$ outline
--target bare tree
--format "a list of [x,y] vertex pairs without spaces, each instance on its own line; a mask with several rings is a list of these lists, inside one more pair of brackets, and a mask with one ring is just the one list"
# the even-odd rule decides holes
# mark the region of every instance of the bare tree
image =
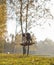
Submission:
[[[13,5],[13,6],[11,5],[11,8],[13,8],[15,10],[15,14],[16,14],[17,18],[18,19],[17,22],[20,22],[20,25],[21,25],[21,31],[22,31],[22,42],[23,42],[23,33],[24,33],[24,31],[23,31],[23,24],[24,24],[24,21],[26,23],[26,26],[25,26],[25,33],[27,33],[28,30],[30,30],[32,26],[31,25],[33,25],[35,23],[35,27],[36,25],[42,26],[43,24],[41,22],[40,23],[38,23],[38,20],[40,20],[41,18],[44,18],[44,19],[50,17],[52,20],[53,16],[51,15],[51,13],[50,13],[50,9],[47,9],[45,7],[46,2],[48,2],[49,0],[10,0]],[[25,54],[26,52],[25,46],[23,46],[23,54]],[[28,46],[27,54],[29,54],[29,45]],[[43,23],[46,23],[46,21],[45,22],[44,21],[42,21]],[[26,14],[24,15],[26,9]],[[19,16],[19,13],[20,13],[20,16]],[[18,4],[18,2],[20,3]],[[10,18],[12,18],[11,16]],[[20,11],[19,10],[20,9]],[[28,10],[28,9],[30,9]],[[30,12],[28,13],[28,12]],[[33,23],[31,24],[31,23]],[[40,2],[39,1],[40,1]],[[20,5],[20,6],[19,6]],[[13,12],[13,11],[12,11]],[[30,28],[30,29],[29,28]]]

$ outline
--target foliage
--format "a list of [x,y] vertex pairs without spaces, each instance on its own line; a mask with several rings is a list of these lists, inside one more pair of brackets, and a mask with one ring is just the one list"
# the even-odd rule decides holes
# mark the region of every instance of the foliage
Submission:
[[6,26],[6,0],[0,0],[0,36],[4,34],[3,33],[7,30],[5,30]]
[[16,54],[0,54],[0,65],[54,65],[54,57],[50,57],[42,56],[25,56],[27,55],[24,56]]
[[[47,3],[50,3],[51,2],[51,0],[29,0],[28,14],[27,14],[28,15],[27,21],[28,21],[28,30],[32,28],[33,24],[35,24],[35,27],[36,25],[40,25],[40,26],[43,25],[43,23],[45,24],[46,21],[46,19],[53,19],[52,13],[51,15],[50,8],[49,7],[48,8],[46,7]],[[7,6],[9,9],[8,9],[8,16],[10,17],[8,19],[14,19],[15,18],[17,22],[17,24],[18,24],[17,27],[18,27],[19,24],[18,23],[20,23],[20,7],[21,5],[20,5],[20,1],[22,1],[22,9],[21,12],[22,12],[22,22],[23,22],[23,24],[25,24],[26,21],[26,8],[27,8],[28,0],[10,0],[10,3],[9,0],[7,1]],[[39,20],[42,20],[42,22],[39,22]],[[41,19],[45,19],[45,21]],[[24,25],[23,28],[25,29]],[[16,17],[14,17],[14,14]],[[42,23],[42,22],[44,22]]]

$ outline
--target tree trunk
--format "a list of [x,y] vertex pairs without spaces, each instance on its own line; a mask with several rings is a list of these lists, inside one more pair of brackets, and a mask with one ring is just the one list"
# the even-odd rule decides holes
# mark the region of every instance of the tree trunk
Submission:
[[[29,4],[29,0],[28,1],[26,11],[26,28],[25,33],[27,33],[27,24],[28,20],[27,22],[28,16],[28,10]],[[29,44],[28,42],[27,54],[28,56],[29,54]]]
[[[21,25],[22,37],[22,43],[23,41],[23,32],[22,21],[22,0],[20,0],[21,5],[20,10],[20,19]],[[26,49],[24,45],[23,48],[23,55],[26,54]]]
[[29,53],[29,44],[28,44],[27,55],[28,57]]

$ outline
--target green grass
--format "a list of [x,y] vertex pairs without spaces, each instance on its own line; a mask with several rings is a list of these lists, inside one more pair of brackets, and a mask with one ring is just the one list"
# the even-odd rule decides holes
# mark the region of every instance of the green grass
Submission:
[[53,57],[49,57],[43,56],[45,57],[39,56],[31,56],[33,55],[29,56],[31,55],[28,56],[24,55],[26,56],[15,54],[0,54],[0,65],[54,65],[54,58]]

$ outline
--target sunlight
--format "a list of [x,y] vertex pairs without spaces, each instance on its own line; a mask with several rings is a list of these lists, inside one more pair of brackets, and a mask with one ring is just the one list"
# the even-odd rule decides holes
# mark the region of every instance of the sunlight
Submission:
[[8,20],[7,25],[8,34],[11,35],[9,34],[14,34],[15,35],[16,23],[16,21],[14,20]]

